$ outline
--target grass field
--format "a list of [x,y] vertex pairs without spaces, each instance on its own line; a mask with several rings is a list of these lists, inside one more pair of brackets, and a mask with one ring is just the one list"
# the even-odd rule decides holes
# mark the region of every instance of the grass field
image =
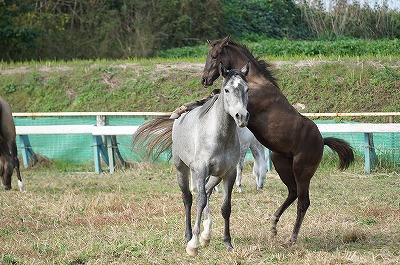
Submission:
[[113,174],[62,173],[53,169],[24,170],[23,175],[27,189],[27,193],[20,193],[13,178],[13,191],[0,191],[0,264],[7,264],[400,264],[400,179],[397,173],[368,175],[358,174],[353,169],[344,172],[321,168],[314,177],[311,184],[311,205],[304,220],[297,245],[287,248],[280,246],[290,236],[295,217],[295,207],[291,206],[285,213],[278,224],[278,235],[275,241],[270,238],[269,219],[286,196],[286,189],[274,171],[268,175],[264,190],[256,191],[250,174],[251,164],[246,164],[243,183],[245,191],[233,194],[233,210],[231,218],[231,232],[235,249],[232,253],[226,252],[222,239],[223,220],[219,213],[221,194],[212,195],[211,203],[214,220],[213,235],[209,248],[200,248],[198,257],[191,258],[185,253],[184,226],[184,210],[180,192],[175,179],[175,171],[171,164],[151,164],[141,163],[131,169]]

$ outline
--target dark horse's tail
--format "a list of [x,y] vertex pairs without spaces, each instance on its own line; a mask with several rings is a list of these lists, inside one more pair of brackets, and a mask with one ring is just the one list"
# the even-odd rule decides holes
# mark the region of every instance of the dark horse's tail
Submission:
[[169,116],[164,116],[149,121],[141,125],[137,130],[133,136],[132,145],[132,149],[145,150],[145,153],[143,158],[155,160],[163,153],[168,151],[170,160],[172,154],[171,150],[172,144],[172,130],[174,119],[170,119]]
[[329,147],[338,154],[340,162],[339,167],[342,171],[348,168],[350,164],[354,161],[354,155],[353,150],[349,143],[341,139],[336,138],[332,137],[327,137],[325,138],[324,139],[324,145],[326,145]]

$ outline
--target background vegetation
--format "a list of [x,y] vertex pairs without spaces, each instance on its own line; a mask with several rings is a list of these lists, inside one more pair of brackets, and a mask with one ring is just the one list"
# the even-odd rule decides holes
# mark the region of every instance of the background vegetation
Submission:
[[331,0],[328,7],[324,5],[325,1],[297,0],[208,0],[204,1],[176,0],[145,1],[139,0],[100,0],[96,1],[74,0],[0,0],[0,59],[5,61],[89,59],[100,58],[119,59],[135,57],[150,57],[165,49],[202,44],[208,39],[214,39],[229,34],[239,40],[258,41],[268,39],[311,40],[319,39],[330,40],[346,38],[377,39],[400,39],[400,11],[391,10],[385,5],[370,7],[357,1],[341,0]]

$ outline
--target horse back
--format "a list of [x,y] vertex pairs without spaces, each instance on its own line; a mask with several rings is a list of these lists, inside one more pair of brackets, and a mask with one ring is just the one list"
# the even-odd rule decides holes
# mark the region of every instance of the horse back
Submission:
[[16,135],[15,124],[13,119],[11,107],[7,101],[0,97],[0,134],[3,139],[10,145],[13,145],[10,143],[15,143]]

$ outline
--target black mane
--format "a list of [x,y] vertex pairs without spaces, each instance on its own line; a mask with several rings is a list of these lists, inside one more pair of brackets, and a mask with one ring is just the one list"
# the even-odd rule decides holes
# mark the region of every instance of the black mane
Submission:
[[260,60],[257,56],[257,59],[250,51],[246,45],[242,44],[229,40],[228,45],[229,46],[235,47],[242,51],[250,60],[253,64],[257,66],[261,73],[277,87],[278,87],[277,80],[273,75],[270,69],[268,69],[272,66],[264,60]]

